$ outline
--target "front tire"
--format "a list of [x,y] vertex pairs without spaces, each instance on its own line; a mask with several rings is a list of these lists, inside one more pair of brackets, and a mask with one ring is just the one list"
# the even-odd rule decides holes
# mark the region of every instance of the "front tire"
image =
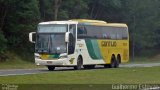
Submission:
[[79,56],[77,60],[77,66],[74,67],[75,70],[81,70],[83,68],[81,68],[83,64],[82,60],[83,59]]
[[47,66],[49,71],[54,71],[55,70],[55,66]]

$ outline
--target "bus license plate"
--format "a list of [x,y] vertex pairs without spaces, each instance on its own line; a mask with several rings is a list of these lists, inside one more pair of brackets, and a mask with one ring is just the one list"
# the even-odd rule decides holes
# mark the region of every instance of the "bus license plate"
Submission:
[[52,64],[52,61],[47,61],[47,64]]

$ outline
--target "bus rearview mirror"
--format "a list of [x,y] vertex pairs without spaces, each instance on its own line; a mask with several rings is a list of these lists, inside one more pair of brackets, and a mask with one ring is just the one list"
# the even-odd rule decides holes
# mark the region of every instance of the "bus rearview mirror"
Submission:
[[65,35],[65,42],[69,43],[67,42],[69,42],[69,38],[70,32],[66,32]]
[[29,33],[29,40],[31,43],[35,43],[35,41],[33,41],[33,34],[36,34],[36,32],[33,32]]

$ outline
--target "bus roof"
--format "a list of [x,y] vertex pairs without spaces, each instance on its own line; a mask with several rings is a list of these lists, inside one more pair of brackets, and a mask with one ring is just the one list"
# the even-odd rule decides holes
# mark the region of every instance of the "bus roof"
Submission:
[[127,27],[127,25],[122,23],[108,23],[104,21],[99,20],[95,20],[83,19],[71,19],[73,20],[63,21],[53,21],[43,22],[39,23],[39,25],[43,25],[52,24],[79,24],[77,23],[84,25],[91,25],[100,26],[104,26],[117,27]]
[[99,20],[95,20],[83,19],[73,19],[68,21],[76,21],[80,23],[97,23],[106,24],[107,22]]
[[88,25],[103,26],[107,26],[116,27],[127,27],[127,25],[123,23],[108,23],[104,21],[99,20],[95,20],[83,19],[73,19],[68,21],[77,21],[79,24]]
[[39,23],[39,25],[43,25],[52,24],[78,24],[78,22],[76,21],[49,21],[47,22],[43,22]]

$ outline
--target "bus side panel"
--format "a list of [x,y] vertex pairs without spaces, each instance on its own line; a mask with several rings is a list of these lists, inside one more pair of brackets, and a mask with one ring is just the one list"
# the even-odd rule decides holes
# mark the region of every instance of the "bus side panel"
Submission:
[[86,39],[85,41],[87,48],[88,52],[90,56],[93,60],[98,60],[102,59],[102,58],[99,47],[97,40]]
[[79,39],[79,41],[77,41],[77,48],[76,49],[77,55],[82,55],[83,60],[83,64],[85,65],[98,64],[104,64],[106,63],[102,60],[100,52],[96,51],[100,48],[98,48],[98,44],[96,40],[95,41],[93,40],[89,40]]
[[83,40],[85,39],[79,39],[81,40],[77,41],[75,53],[75,57],[76,57],[74,61],[74,66],[76,63],[76,61],[79,55],[82,55],[83,60],[83,64],[85,65],[94,64],[110,64],[110,62],[112,54],[113,54],[117,57],[118,53],[119,55],[120,53],[121,59],[122,64],[124,62],[128,62],[129,58],[129,45],[128,40],[103,40],[105,39],[99,40],[101,39],[97,40],[93,40],[89,39]]
[[100,50],[101,55],[106,64],[110,64],[112,54],[116,55],[114,56],[117,57],[118,53],[121,57],[121,62],[128,62],[129,58],[129,53],[128,40],[98,40],[98,43]]

